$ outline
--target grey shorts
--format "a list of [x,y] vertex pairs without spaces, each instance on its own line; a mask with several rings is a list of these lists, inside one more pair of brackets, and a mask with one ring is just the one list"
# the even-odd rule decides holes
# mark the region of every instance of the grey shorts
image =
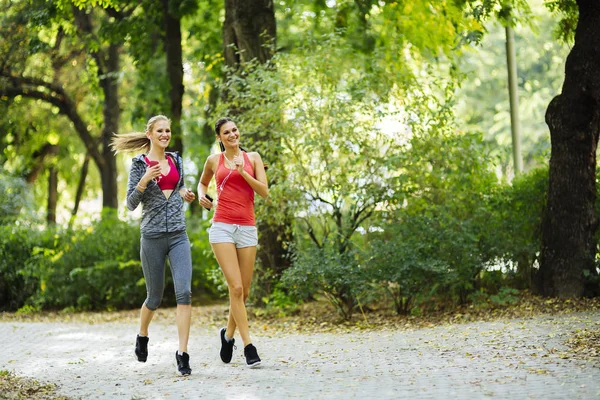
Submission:
[[236,248],[242,248],[246,247],[257,246],[258,240],[257,230],[256,226],[248,226],[218,222],[214,222],[208,230],[209,236],[209,241],[211,244],[222,243],[231,243],[235,244]]

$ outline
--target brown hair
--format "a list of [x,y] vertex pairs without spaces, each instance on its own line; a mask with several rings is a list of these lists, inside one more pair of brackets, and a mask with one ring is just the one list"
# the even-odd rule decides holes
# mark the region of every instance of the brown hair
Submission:
[[123,134],[115,134],[112,139],[110,145],[115,154],[119,152],[127,152],[129,151],[134,152],[141,151],[145,152],[149,151],[151,143],[150,139],[147,137],[147,133],[151,132],[157,122],[161,120],[166,121],[170,124],[171,123],[170,119],[163,115],[156,115],[149,119],[144,132],[135,132]]
[[[220,137],[220,130],[223,125],[228,122],[234,122],[231,118],[225,117],[221,117],[223,118],[218,119],[215,124],[215,129],[216,135]],[[223,152],[225,151],[224,145],[219,141],[220,150]],[[243,150],[241,147],[239,149]]]

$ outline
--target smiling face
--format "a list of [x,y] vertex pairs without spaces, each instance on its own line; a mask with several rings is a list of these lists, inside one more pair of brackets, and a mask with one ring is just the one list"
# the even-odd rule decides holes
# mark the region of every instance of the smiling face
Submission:
[[239,142],[240,134],[238,129],[235,123],[231,121],[224,123],[220,128],[220,134],[218,137],[226,148],[235,148],[239,147]]
[[171,133],[170,124],[168,120],[160,119],[153,124],[151,131],[147,133],[147,136],[150,140],[153,147],[155,146],[159,148],[166,149],[169,144],[171,137]]

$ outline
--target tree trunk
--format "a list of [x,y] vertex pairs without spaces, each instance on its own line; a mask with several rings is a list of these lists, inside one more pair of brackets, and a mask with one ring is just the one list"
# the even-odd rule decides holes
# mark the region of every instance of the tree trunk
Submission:
[[40,150],[36,151],[32,154],[31,167],[29,171],[25,176],[26,182],[30,184],[36,181],[37,178],[42,171],[46,165],[45,159],[49,155],[54,154],[55,149],[53,149],[57,146],[50,143],[46,143]]
[[101,84],[104,94],[103,115],[104,119],[104,123],[102,131],[102,153],[104,161],[104,168],[101,170],[103,195],[103,207],[118,208],[117,183],[117,175],[116,158],[110,148],[110,142],[114,134],[119,131],[119,127],[120,109],[118,95],[118,76],[120,60],[120,45],[110,44],[106,52],[106,58],[104,63],[105,69],[100,79]]
[[[255,59],[260,63],[265,63],[271,59],[274,53],[276,38],[276,24],[272,0],[225,0],[225,19],[223,28],[224,53],[226,65],[236,72],[241,64]],[[286,244],[292,240],[289,228],[290,222],[279,225],[264,220],[258,224],[260,248],[257,255],[264,269],[271,272],[271,277],[276,279],[291,264]],[[268,281],[263,284],[263,290],[268,294],[273,290]],[[263,138],[253,137],[254,142],[261,140],[269,140],[269,138]],[[276,181],[270,180],[270,186],[276,185]],[[236,110],[237,114],[244,111]]]
[[174,150],[183,153],[183,147],[181,125],[182,107],[182,103],[184,91],[183,78],[182,45],[182,39],[180,21],[180,17],[176,15],[169,10],[169,0],[163,0],[163,21],[165,33],[164,43],[166,56],[166,66],[167,74],[170,84],[170,113],[172,138],[171,147]]
[[47,215],[47,222],[48,226],[56,226],[56,214],[58,198],[58,169],[56,165],[56,157],[58,154],[58,146],[54,145],[50,149],[49,155],[53,156],[49,164],[48,192]]
[[[99,160],[96,155],[98,151],[95,143],[89,143],[84,139],[89,153],[95,161],[99,168],[103,193],[103,208],[117,208],[118,204],[116,159],[109,146],[113,135],[119,131],[120,108],[118,94],[118,77],[120,65],[120,44],[112,43],[105,47],[90,52],[96,62],[100,84],[104,94],[103,113],[103,126],[101,136],[102,152]],[[82,34],[94,36],[95,32],[93,25],[92,15],[80,9],[73,5],[72,8],[75,19],[75,24]],[[110,18],[121,20],[122,16],[110,9],[104,10]],[[87,131],[88,128],[77,128],[76,119],[71,118],[74,122],[78,131]]]
[[267,62],[274,55],[276,32],[276,25],[272,0],[225,0],[225,18],[223,30],[225,65],[235,68],[241,63],[256,59],[261,63]]
[[596,0],[578,0],[579,20],[575,35],[575,44],[567,59],[562,93],[554,98],[549,105],[546,114],[546,121],[550,129],[552,150],[550,162],[548,201],[543,226],[539,290],[544,295],[564,298],[598,294],[598,285],[592,286],[593,279],[597,274],[595,264],[595,233],[599,222],[594,207],[596,198],[595,183],[596,173],[596,152],[600,127],[600,44],[600,3]]
[[90,158],[89,154],[86,154],[80,173],[80,177],[76,193],[73,210],[69,223],[69,227],[72,227],[79,208],[80,203],[82,198],[85,185],[85,181],[86,181],[89,168],[89,164]]

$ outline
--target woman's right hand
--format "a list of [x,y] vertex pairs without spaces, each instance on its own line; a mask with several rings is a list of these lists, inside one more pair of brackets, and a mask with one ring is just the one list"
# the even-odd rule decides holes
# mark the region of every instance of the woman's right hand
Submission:
[[141,179],[140,178],[140,183],[143,183],[145,187],[152,180],[160,176],[161,174],[161,168],[160,164],[157,164],[153,166],[148,166],[145,173]]
[[204,196],[200,196],[199,199],[199,204],[206,209],[210,210],[213,206],[213,202]]

